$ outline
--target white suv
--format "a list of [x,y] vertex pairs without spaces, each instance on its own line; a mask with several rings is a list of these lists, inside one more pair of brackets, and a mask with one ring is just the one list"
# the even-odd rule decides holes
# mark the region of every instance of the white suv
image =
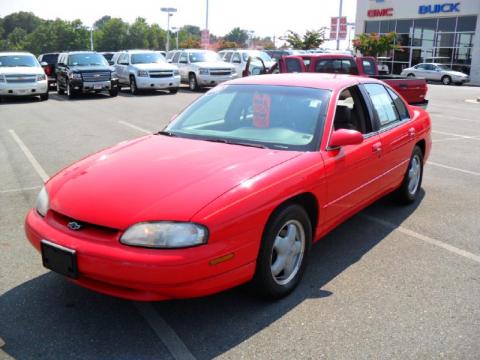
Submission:
[[236,67],[238,77],[242,77],[243,71],[245,70],[249,57],[256,58],[260,58],[263,62],[266,69],[270,69],[276,63],[266,52],[257,50],[245,50],[241,49],[239,50],[224,50],[219,52],[219,56],[225,61],[230,63]]
[[207,50],[190,49],[177,52],[172,59],[172,64],[176,64],[178,65],[182,82],[188,83],[191,91],[196,91],[202,87],[212,87],[229,80],[237,78],[237,73],[234,66],[221,60],[217,53]]
[[48,89],[48,81],[45,73],[39,62],[31,53],[23,52],[0,52],[0,101],[3,97],[16,96],[39,96],[42,101],[47,100],[49,96]]
[[120,86],[125,85],[130,86],[130,90],[132,94],[137,94],[139,90],[168,90],[173,94],[177,93],[180,83],[180,77],[178,67],[174,65],[167,63],[164,57],[158,52],[147,50],[130,50],[117,53],[114,57],[114,62],[115,72],[118,77]]

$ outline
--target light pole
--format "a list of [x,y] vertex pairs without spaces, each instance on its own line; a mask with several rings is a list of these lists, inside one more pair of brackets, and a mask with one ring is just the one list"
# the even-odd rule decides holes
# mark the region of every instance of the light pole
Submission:
[[92,51],[94,50],[93,39],[93,32],[94,28],[93,24],[90,28],[90,50]]
[[175,31],[176,31],[176,48],[178,51],[179,45],[179,34],[180,28],[178,27],[172,27],[172,30]]
[[339,16],[337,22],[336,44],[336,49],[339,50],[340,44],[339,36],[340,28],[340,23],[342,15],[342,6],[343,0],[340,0],[339,11]]
[[167,14],[167,38],[166,49],[167,53],[169,51],[170,33],[170,17],[173,16],[173,13],[177,12],[177,9],[172,7],[162,7],[161,10],[162,12],[166,12]]
[[208,30],[209,28],[209,0],[206,0],[206,25],[205,29]]

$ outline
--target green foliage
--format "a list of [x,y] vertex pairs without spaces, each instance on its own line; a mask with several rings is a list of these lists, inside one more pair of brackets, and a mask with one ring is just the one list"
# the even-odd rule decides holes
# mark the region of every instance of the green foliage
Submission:
[[384,35],[380,35],[376,33],[366,34],[364,33],[359,35],[359,37],[352,42],[353,46],[355,50],[360,52],[363,56],[372,56],[376,57],[383,54],[387,53],[391,50],[396,49],[400,49],[400,46],[393,43],[396,37],[396,33],[392,32]]
[[129,25],[120,18],[112,18],[104,23],[102,27],[94,32],[94,39],[95,49],[101,51],[116,51],[128,48],[127,44],[129,40],[128,37]]
[[200,40],[195,38],[191,36],[188,37],[188,38],[181,42],[180,42],[179,46],[180,48],[189,49],[196,48],[200,48],[201,45]]
[[27,33],[23,28],[17,27],[11,32],[10,33],[7,38],[7,44],[10,49],[15,51],[16,50],[21,50],[24,48],[26,40],[27,34]]
[[307,50],[312,49],[318,48],[325,40],[325,29],[324,27],[317,30],[309,30],[302,36],[292,30],[288,30],[284,37],[280,38],[287,42],[289,46],[295,49]]
[[224,40],[230,42],[235,42],[240,47],[245,47],[248,39],[249,38],[247,30],[243,30],[238,27],[236,27],[230,31],[226,36],[225,34]]
[[132,25],[130,26],[127,38],[127,48],[134,49],[144,49],[148,48],[150,44],[149,45],[148,34],[150,29],[144,18],[138,17]]
[[220,40],[217,47],[218,47],[218,50],[231,49],[239,48],[239,46],[236,42],[228,41],[224,39],[223,39],[221,40]]
[[3,35],[5,39],[9,34],[15,30],[15,28],[20,28],[24,30],[27,34],[32,32],[44,21],[30,12],[25,12],[21,12],[13,13],[4,17],[2,22],[2,26],[4,30],[4,34]]

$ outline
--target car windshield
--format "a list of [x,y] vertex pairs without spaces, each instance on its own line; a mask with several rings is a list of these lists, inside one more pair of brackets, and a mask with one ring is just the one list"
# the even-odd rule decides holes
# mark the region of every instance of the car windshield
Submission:
[[449,66],[445,65],[437,65],[437,69],[438,68],[441,70],[447,71],[451,71],[452,70]]
[[96,53],[83,53],[81,54],[74,54],[70,55],[68,61],[68,65],[73,66],[88,66],[101,65],[108,66],[108,63],[104,56],[100,54]]
[[40,65],[33,55],[6,55],[4,56],[0,56],[0,67],[40,67]]
[[271,57],[266,53],[262,51],[253,51],[249,52],[244,52],[242,55],[243,59],[245,62],[248,61],[249,56],[254,57],[258,57],[264,61],[262,62],[271,62],[273,61]]
[[220,85],[205,94],[184,111],[175,121],[168,125],[163,134],[225,143],[285,150],[312,151],[316,149],[323,127],[327,106],[330,96],[330,91],[326,90],[298,87],[261,85]]
[[189,53],[189,59],[191,63],[202,62],[214,62],[221,61],[221,60],[218,54],[212,51],[206,51],[204,52],[193,52]]
[[56,64],[58,59],[59,54],[44,54],[42,58],[42,62],[45,62],[49,64]]
[[145,64],[158,63],[162,63],[166,62],[165,58],[159,53],[155,53],[153,52],[151,53],[144,53],[132,54],[131,57],[131,63],[134,64]]

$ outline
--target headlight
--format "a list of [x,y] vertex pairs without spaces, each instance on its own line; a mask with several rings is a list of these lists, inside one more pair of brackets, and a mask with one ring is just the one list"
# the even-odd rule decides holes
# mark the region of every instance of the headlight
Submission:
[[209,75],[209,69],[204,69],[200,68],[199,70],[199,74],[202,75]]
[[137,74],[139,77],[147,77],[149,76],[147,71],[145,71],[139,70]]
[[127,229],[125,233],[120,237],[120,242],[127,245],[155,248],[181,248],[195,246],[207,243],[208,231],[204,226],[192,223],[172,222],[152,222],[150,223],[142,223],[136,224]]
[[36,81],[41,81],[46,80],[46,75],[44,74],[39,74],[38,76],[37,74]]
[[39,193],[36,202],[35,207],[37,211],[40,215],[44,217],[46,214],[48,210],[49,206],[49,199],[48,194],[45,187],[43,187]]
[[82,80],[82,77],[80,73],[70,73],[69,75],[70,79]]
[[174,70],[173,74],[174,76],[178,76],[179,74],[179,70]]

